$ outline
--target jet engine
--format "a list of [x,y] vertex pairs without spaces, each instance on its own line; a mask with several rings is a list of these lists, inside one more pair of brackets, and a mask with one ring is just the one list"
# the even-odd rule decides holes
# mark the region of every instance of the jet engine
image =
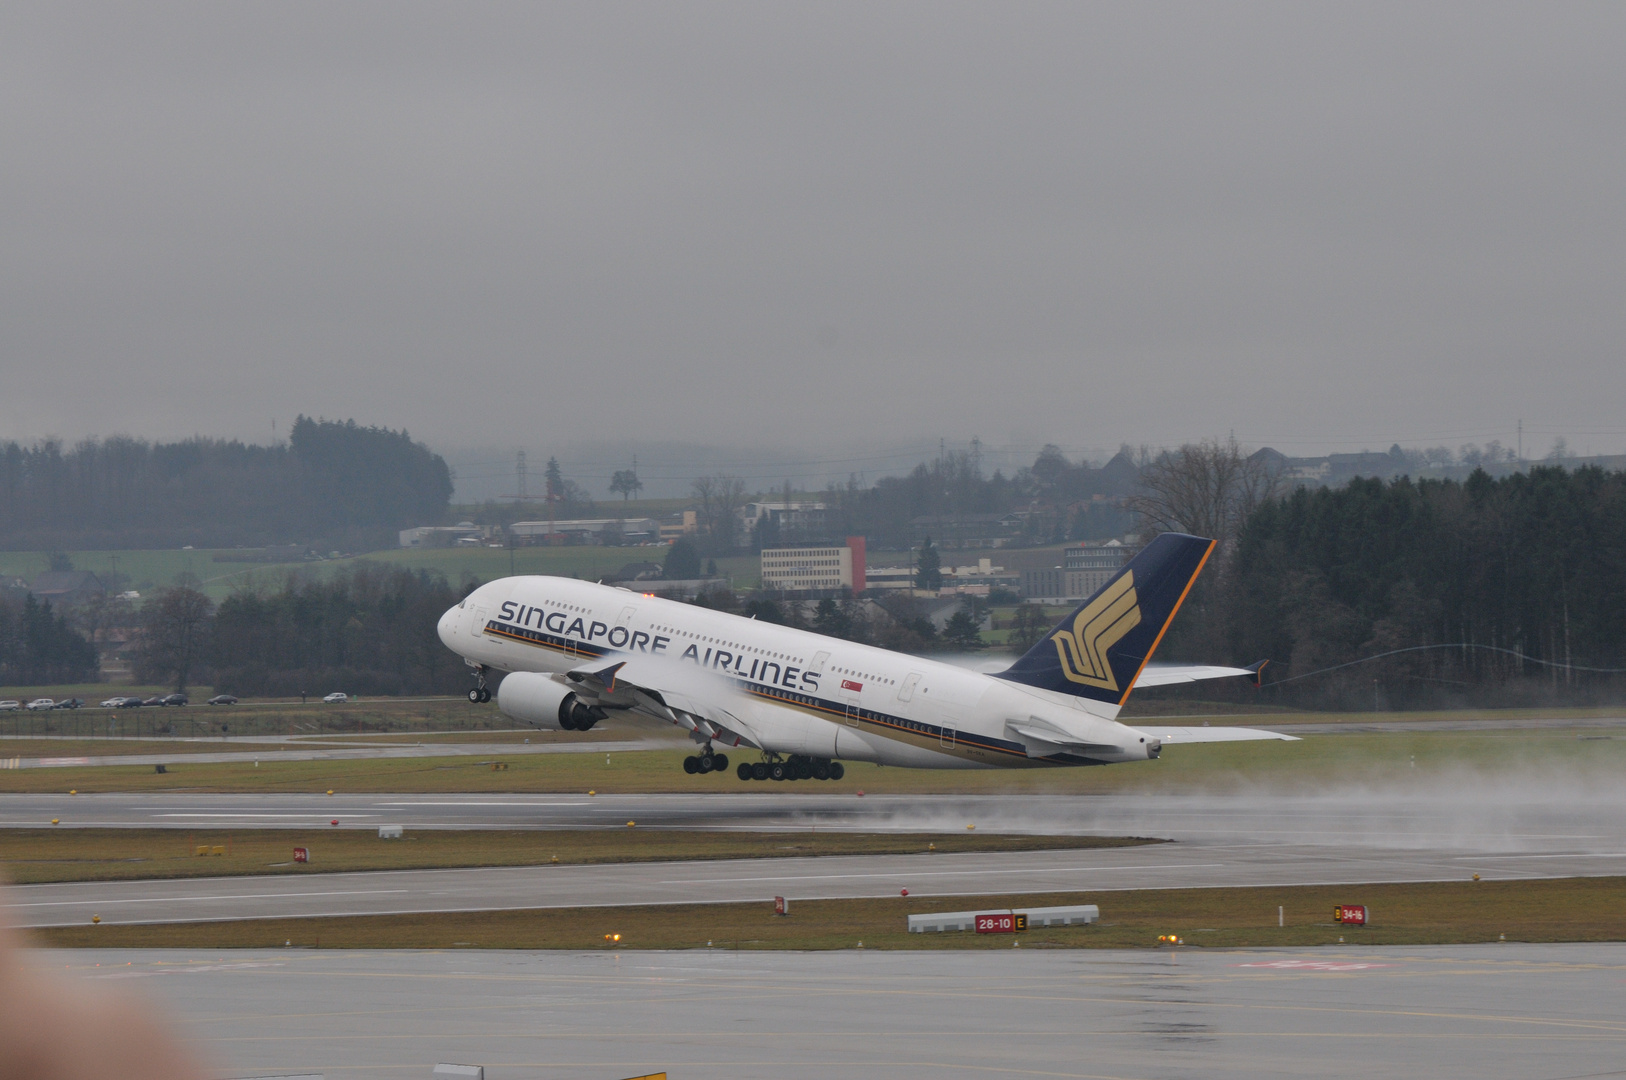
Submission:
[[515,672],[505,676],[498,688],[497,705],[502,712],[515,720],[544,728],[585,731],[607,715],[601,707],[584,704],[569,687],[545,674],[530,672]]

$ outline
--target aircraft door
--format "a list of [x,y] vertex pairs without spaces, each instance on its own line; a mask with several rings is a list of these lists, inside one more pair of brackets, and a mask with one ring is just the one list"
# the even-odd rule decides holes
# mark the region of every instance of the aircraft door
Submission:
[[954,748],[956,741],[956,729],[951,726],[944,726],[940,728],[940,746],[947,748]]
[[843,705],[844,713],[843,719],[848,726],[857,727],[860,721],[860,702],[858,693],[843,686],[839,696]]

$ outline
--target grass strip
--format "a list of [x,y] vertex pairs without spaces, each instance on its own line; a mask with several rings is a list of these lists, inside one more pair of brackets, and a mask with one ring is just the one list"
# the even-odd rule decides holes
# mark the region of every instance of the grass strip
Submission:
[[[188,924],[90,925],[34,931],[40,943],[55,947],[232,948],[317,947],[321,948],[680,949],[713,948],[795,950],[868,949],[1089,948],[1156,947],[1158,935],[1177,934],[1188,947],[1300,947],[1338,944],[1411,946],[1509,941],[1542,942],[1620,941],[1626,937],[1626,878],[1609,877],[1483,882],[1163,890],[972,897],[794,901],[787,917],[774,916],[769,902],[261,920]],[[908,934],[904,916],[913,913],[1050,906],[1097,903],[1103,920],[1095,926],[1042,928],[1018,935],[959,933]],[[1341,903],[1365,903],[1375,922],[1364,929],[1332,923],[1332,907]],[[1286,926],[1277,927],[1277,905],[1283,909]],[[608,934],[621,934],[619,946],[605,941]]]
[[[967,832],[962,833],[730,832],[622,828],[598,830],[422,830],[388,842],[362,829],[188,831],[157,829],[0,829],[0,875],[18,884],[498,866],[605,863],[840,855],[913,854],[935,849],[943,853],[1104,848],[1160,842],[1141,838],[1013,835]],[[293,848],[304,847],[313,860],[303,864],[293,862]],[[225,854],[195,855],[199,846]]]

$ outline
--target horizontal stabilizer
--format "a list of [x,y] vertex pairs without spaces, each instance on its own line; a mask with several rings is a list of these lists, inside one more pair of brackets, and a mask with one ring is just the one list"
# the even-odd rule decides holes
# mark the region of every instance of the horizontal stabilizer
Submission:
[[1208,727],[1153,727],[1137,726],[1136,730],[1158,740],[1165,745],[1173,744],[1271,740],[1288,741],[1300,741],[1298,737],[1255,728],[1214,726]]
[[1034,716],[1023,719],[1007,720],[1006,730],[1015,740],[1022,743],[1029,758],[1045,757],[1064,752],[1091,754],[1122,754],[1123,748],[1115,744],[1102,744],[1087,733],[1073,729],[1059,722]]
[[1262,661],[1248,667],[1233,667],[1213,665],[1171,665],[1149,664],[1141,671],[1134,684],[1135,688],[1143,688],[1190,683],[1208,680],[1232,677],[1248,678],[1257,688],[1260,684],[1261,671],[1269,661]]

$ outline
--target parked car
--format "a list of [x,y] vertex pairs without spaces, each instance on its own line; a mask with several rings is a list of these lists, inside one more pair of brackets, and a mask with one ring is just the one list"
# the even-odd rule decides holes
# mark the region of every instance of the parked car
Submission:
[[221,694],[213,697],[208,700],[207,704],[212,705],[230,705],[237,704],[239,699],[235,696],[228,694]]
[[78,709],[84,705],[83,699],[73,698],[58,700],[55,704],[55,708],[60,709]]
[[101,702],[100,706],[104,708],[116,708],[122,705],[124,698],[119,696],[115,696]]
[[163,706],[165,702],[163,696],[155,695],[142,701],[142,706],[159,707]]
[[0,700],[0,712],[7,711],[17,711],[21,709],[21,704],[18,700],[9,699],[5,700]]
[[54,699],[42,697],[30,701],[27,707],[30,711],[44,711],[53,709],[55,705]]
[[335,692],[327,695],[322,699],[326,703],[344,703],[349,700],[348,695],[341,692]]
[[186,694],[180,693],[176,693],[162,697],[161,704],[167,706],[185,706],[189,704],[189,698]]
[[132,696],[126,696],[118,700],[117,708],[126,708],[141,707],[144,703],[141,698]]

